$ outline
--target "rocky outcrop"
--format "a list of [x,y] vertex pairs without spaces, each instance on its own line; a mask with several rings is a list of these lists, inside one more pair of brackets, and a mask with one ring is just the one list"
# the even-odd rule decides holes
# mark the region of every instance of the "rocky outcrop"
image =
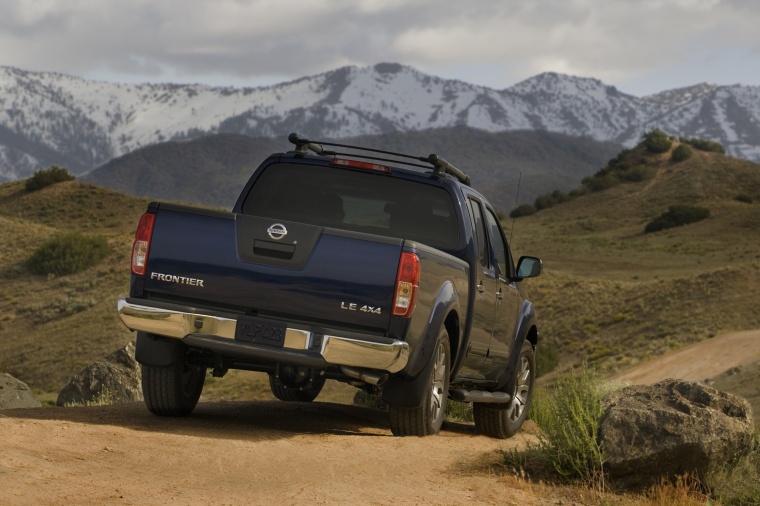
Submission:
[[27,384],[15,378],[9,374],[4,373],[0,375],[0,409],[30,408],[41,407],[41,404],[30,390]]
[[723,464],[731,462],[748,453],[753,440],[754,425],[751,407],[746,400],[698,383],[670,379],[650,386],[639,385],[630,386],[609,394],[605,399],[605,413],[599,435],[607,453],[606,467],[615,485],[621,488],[646,486],[658,483],[662,479],[689,473],[701,477]]
[[68,404],[83,404],[95,402],[110,404],[142,401],[141,370],[135,359],[135,343],[131,342],[124,347],[87,367],[74,377],[68,383],[59,393],[56,404],[60,406]]

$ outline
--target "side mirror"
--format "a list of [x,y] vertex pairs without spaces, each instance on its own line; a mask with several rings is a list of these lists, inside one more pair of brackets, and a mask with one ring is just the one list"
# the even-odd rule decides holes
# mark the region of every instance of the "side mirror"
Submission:
[[542,271],[542,262],[538,257],[524,256],[519,259],[516,269],[516,278],[521,279],[536,277],[540,275]]

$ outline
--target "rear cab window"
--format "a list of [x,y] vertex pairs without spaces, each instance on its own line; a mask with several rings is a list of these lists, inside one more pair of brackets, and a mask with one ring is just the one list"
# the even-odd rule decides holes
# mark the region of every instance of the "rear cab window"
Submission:
[[365,171],[292,163],[274,163],[264,168],[241,207],[243,214],[380,235],[417,241],[445,251],[455,250],[459,244],[459,226],[451,194],[445,189],[438,186]]

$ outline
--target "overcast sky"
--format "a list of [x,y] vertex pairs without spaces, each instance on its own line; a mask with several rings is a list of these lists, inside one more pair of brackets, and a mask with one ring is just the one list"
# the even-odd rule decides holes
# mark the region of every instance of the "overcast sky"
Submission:
[[274,84],[351,65],[368,66],[381,62],[399,62],[430,74],[502,90],[545,70],[599,79],[627,93],[639,96],[703,82],[760,85],[760,0],[119,0],[0,0],[0,64],[36,71],[55,71],[87,78],[121,82],[170,82],[238,86],[256,86]]

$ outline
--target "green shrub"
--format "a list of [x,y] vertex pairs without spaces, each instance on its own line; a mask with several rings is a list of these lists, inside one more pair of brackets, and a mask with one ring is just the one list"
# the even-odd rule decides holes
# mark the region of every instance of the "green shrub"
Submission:
[[689,159],[692,155],[692,151],[687,144],[679,144],[673,151],[671,157],[671,161],[676,162],[680,162]]
[[735,197],[735,200],[739,202],[751,204],[753,203],[753,199],[750,195],[744,194],[740,194]]
[[709,209],[697,206],[678,205],[672,206],[665,212],[647,224],[645,228],[645,233],[649,233],[684,225],[701,221],[709,217],[710,213]]
[[584,186],[581,186],[577,188],[572,190],[568,195],[570,199],[574,199],[582,196],[587,194],[589,190],[588,189],[588,188]]
[[559,355],[555,346],[549,342],[542,342],[536,349],[535,362],[536,360],[536,376],[538,377],[554,370],[559,363]]
[[638,182],[654,178],[655,171],[653,167],[645,165],[636,165],[638,166],[628,167],[616,173],[616,174],[620,181],[631,182]]
[[605,453],[598,436],[604,411],[603,397],[607,392],[596,379],[591,370],[585,366],[579,371],[560,375],[553,386],[545,390],[536,391],[531,408],[531,417],[540,428],[537,456],[545,464],[550,465],[557,474],[565,479],[578,480],[588,483],[596,483],[603,479],[603,465],[605,461]]
[[652,153],[666,153],[672,146],[672,142],[669,136],[660,130],[658,128],[644,134],[644,143],[647,150]]
[[101,261],[110,253],[110,249],[104,236],[93,236],[75,232],[59,235],[42,245],[25,263],[25,267],[35,274],[42,275],[52,275],[61,276],[79,272]]
[[446,409],[446,420],[456,422],[474,422],[473,408],[473,404],[471,403],[447,400]]
[[683,143],[688,144],[701,151],[711,152],[715,152],[725,154],[725,148],[721,144],[717,142],[694,138],[680,138],[679,140]]
[[528,216],[536,213],[536,209],[530,204],[521,204],[521,205],[512,210],[509,215],[510,218],[516,218],[524,216]]
[[582,183],[592,192],[598,192],[618,185],[620,181],[616,176],[611,173],[605,173],[592,176],[583,179]]
[[26,182],[25,187],[26,191],[30,192],[35,191],[59,182],[74,180],[75,176],[71,175],[66,169],[54,165],[46,169],[37,170]]
[[565,202],[569,200],[569,198],[567,194],[559,190],[554,190],[553,192],[542,195],[536,198],[534,205],[537,211],[538,211],[552,207],[555,205]]
[[757,441],[758,435],[756,434],[754,445],[749,454],[735,463],[728,463],[709,475],[706,480],[709,487],[723,505],[741,505],[760,504],[760,446]]
[[109,406],[126,402],[121,399],[118,393],[111,390],[104,385],[101,385],[100,392],[91,400],[87,400],[79,402],[75,402],[65,403],[64,406],[68,408],[75,407],[88,407]]

